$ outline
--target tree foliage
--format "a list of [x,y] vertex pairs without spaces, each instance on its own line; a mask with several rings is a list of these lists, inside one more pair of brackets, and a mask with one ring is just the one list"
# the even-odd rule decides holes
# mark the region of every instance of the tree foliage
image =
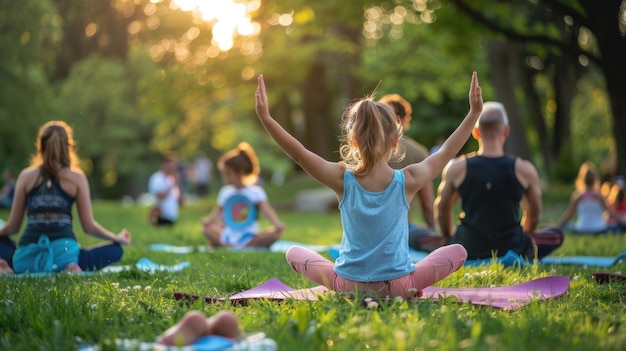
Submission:
[[[626,58],[626,6],[623,0],[614,0],[598,2],[589,0],[552,0],[501,2],[453,0],[455,6],[479,24],[511,41],[522,45],[519,68],[521,85],[525,88],[528,106],[533,115],[547,114],[545,119],[535,118],[544,157],[547,165],[555,158],[570,159],[562,153],[571,152],[573,139],[571,134],[572,118],[588,118],[577,114],[572,105],[575,98],[580,92],[578,84],[581,78],[586,76],[591,68],[597,70],[603,77],[613,122],[612,129],[617,161],[614,168],[607,172],[610,177],[626,172],[626,100],[626,71],[622,68]],[[538,72],[552,76],[552,90],[543,96],[544,109],[540,108],[539,95],[529,79],[536,76]],[[547,135],[544,121],[550,118],[554,121],[553,135]],[[511,8],[516,15],[511,17]]]
[[[0,0],[4,10],[0,15],[0,75],[5,87],[0,93],[0,124],[9,125],[19,119],[19,128],[0,128],[0,161],[4,167],[20,167],[27,164],[38,126],[48,119],[65,119],[75,128],[81,157],[97,195],[109,197],[144,191],[147,176],[158,167],[158,153],[175,150],[183,160],[190,160],[201,149],[214,159],[244,139],[256,147],[265,171],[291,172],[295,167],[262,131],[254,114],[255,76],[265,74],[275,118],[308,147],[326,158],[336,159],[338,126],[342,111],[353,99],[370,94],[400,93],[414,105],[414,126],[406,133],[430,147],[438,138],[447,136],[467,110],[467,92],[470,73],[478,70],[486,100],[504,100],[516,132],[509,142],[510,151],[529,158],[536,157],[547,169],[559,158],[573,164],[588,158],[598,162],[609,152],[625,118],[620,109],[624,94],[618,78],[624,71],[616,68],[622,53],[625,22],[623,5],[604,32],[592,15],[605,16],[622,1],[610,0],[593,9],[589,0],[487,1],[397,0],[321,1],[243,1],[248,7],[252,32],[233,36],[227,50],[222,47],[214,30],[220,24],[195,9],[182,9],[172,0],[42,0],[16,1]],[[604,125],[590,136],[589,143],[569,143],[588,132],[591,125]],[[605,51],[610,43],[622,45],[616,53]],[[616,142],[617,155],[625,154],[621,140]],[[609,113],[616,128],[606,125]]]
[[59,38],[58,18],[54,13],[50,2],[45,0],[37,0],[22,2],[2,0],[0,5],[3,9],[0,14],[0,79],[2,86],[0,97],[0,133],[0,164],[5,167],[12,168],[16,171],[28,163],[28,156],[33,152],[34,137],[41,122],[46,119],[51,93],[47,78],[50,67],[51,52]]

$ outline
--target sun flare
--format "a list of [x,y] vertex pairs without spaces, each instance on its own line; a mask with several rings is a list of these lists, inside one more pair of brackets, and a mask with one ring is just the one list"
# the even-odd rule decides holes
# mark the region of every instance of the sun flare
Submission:
[[184,11],[192,11],[197,14],[205,21],[213,24],[212,34],[215,44],[223,51],[227,51],[231,49],[233,45],[233,41],[236,36],[249,36],[258,34],[260,27],[257,23],[251,21],[249,14],[260,7],[260,0],[173,0],[174,4]]

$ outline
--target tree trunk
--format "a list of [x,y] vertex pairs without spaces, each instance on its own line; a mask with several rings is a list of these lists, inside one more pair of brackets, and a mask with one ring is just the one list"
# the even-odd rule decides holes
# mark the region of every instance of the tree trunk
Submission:
[[496,93],[496,99],[505,105],[508,114],[511,131],[505,146],[505,152],[513,154],[525,159],[533,161],[528,145],[525,128],[520,114],[520,110],[515,95],[515,87],[510,69],[511,65],[511,55],[517,55],[515,46],[507,43],[497,42],[492,42],[487,45],[488,57],[492,73],[492,80]]
[[617,167],[611,175],[626,175],[626,70],[623,66],[626,62],[626,41],[620,30],[620,25],[618,17],[621,12],[622,0],[607,0],[603,1],[585,0],[580,0],[582,7],[586,10],[589,29],[595,34],[600,54],[600,67],[606,80],[606,86],[610,101],[610,105],[613,117],[613,129],[616,146],[617,162]]
[[319,59],[310,67],[303,89],[303,107],[305,116],[305,122],[306,128],[303,143],[307,148],[326,159],[332,158],[332,152],[330,139],[332,136],[328,128],[329,123],[327,121],[332,114],[332,99],[326,81],[326,67],[323,60]]
[[531,123],[535,127],[539,144],[539,150],[543,160],[543,165],[547,174],[550,174],[554,160],[554,154],[550,144],[550,139],[542,109],[542,104],[538,94],[533,83],[534,71],[529,68],[524,62],[527,52],[522,52],[522,55],[517,56],[514,63],[517,68],[517,74],[526,99],[526,107]]
[[[602,68],[605,73],[608,95],[609,93],[610,105],[613,116],[613,130],[616,148],[615,154],[617,158],[616,169],[611,169],[607,175],[611,177],[618,175],[626,175],[626,74],[623,68],[615,64],[607,64]],[[623,59],[626,63],[626,53],[622,53]]]
[[572,147],[564,147],[571,143],[571,130],[570,126],[572,109],[571,108],[573,99],[577,93],[577,89],[576,85],[580,76],[580,69],[574,66],[578,63],[574,63],[566,53],[561,56],[556,58],[554,64],[555,72],[553,84],[555,91],[556,107],[553,146],[554,153],[559,157],[566,157],[565,153],[572,153]]

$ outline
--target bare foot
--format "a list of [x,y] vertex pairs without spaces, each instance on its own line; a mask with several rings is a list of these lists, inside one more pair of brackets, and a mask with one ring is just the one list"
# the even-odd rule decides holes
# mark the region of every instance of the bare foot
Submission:
[[216,231],[214,227],[205,227],[203,231],[204,236],[207,241],[208,246],[213,247],[219,247],[223,246],[220,240],[221,232],[222,231]]
[[225,337],[230,338],[235,338],[239,336],[240,332],[239,327],[238,320],[236,316],[230,312],[226,311],[220,311],[215,315],[208,320],[208,329],[209,335],[216,335]]
[[0,259],[0,275],[3,274],[14,274],[14,272],[12,268],[11,268],[6,260],[2,259]]
[[165,331],[156,341],[160,344],[171,346],[179,346],[188,345],[201,336],[207,331],[207,319],[201,312],[195,311],[190,311],[177,323]]
[[233,338],[239,335],[239,328],[237,319],[232,313],[223,311],[208,319],[200,311],[190,311],[177,323],[164,332],[156,341],[160,344],[171,346],[178,346],[189,345],[196,341],[200,337],[211,335],[216,335]]
[[82,270],[79,265],[75,263],[71,263],[67,265],[63,271],[63,272],[68,273],[77,273],[82,272]]

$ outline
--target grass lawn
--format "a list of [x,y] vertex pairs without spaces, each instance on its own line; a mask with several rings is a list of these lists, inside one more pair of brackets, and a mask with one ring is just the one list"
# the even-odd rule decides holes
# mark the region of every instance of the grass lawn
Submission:
[[[88,276],[55,275],[43,278],[0,278],[0,350],[76,350],[82,344],[98,345],[102,350],[115,350],[115,339],[126,338],[150,341],[190,310],[200,310],[208,316],[222,309],[231,310],[238,316],[245,332],[262,331],[277,342],[280,350],[498,350],[624,350],[626,343],[626,285],[617,283],[598,285],[590,275],[598,271],[626,273],[626,261],[607,269],[577,266],[536,266],[521,268],[504,268],[498,265],[463,268],[438,285],[449,287],[486,287],[513,284],[549,275],[567,275],[571,277],[570,290],[560,299],[534,302],[518,311],[510,312],[451,301],[394,302],[372,310],[335,295],[316,302],[288,301],[280,304],[263,301],[252,302],[247,306],[198,302],[188,306],[174,300],[172,293],[178,291],[226,297],[275,277],[297,289],[316,285],[290,270],[283,255],[264,252],[231,252],[223,250],[182,255],[149,251],[150,243],[170,243],[178,245],[201,245],[205,243],[200,231],[199,221],[214,204],[214,195],[208,199],[193,203],[183,209],[181,220],[172,228],[152,228],[147,223],[148,209],[140,206],[123,207],[117,202],[95,202],[95,217],[114,232],[126,226],[133,234],[133,244],[127,248],[121,264],[133,264],[142,256],[167,265],[189,260],[191,267],[181,272],[151,274],[137,270]],[[341,231],[338,213],[318,214],[291,212],[285,206],[297,189],[314,185],[310,180],[299,180],[278,188],[268,187],[267,191],[287,226],[283,239],[316,244],[332,244],[340,242]],[[554,255],[615,255],[626,250],[626,234],[591,237],[568,235],[564,245]],[[554,222],[565,208],[569,189],[555,189],[545,195],[544,223]],[[84,235],[76,224],[79,241],[84,247],[99,241]],[[1,211],[0,218],[6,218],[9,212]]]

